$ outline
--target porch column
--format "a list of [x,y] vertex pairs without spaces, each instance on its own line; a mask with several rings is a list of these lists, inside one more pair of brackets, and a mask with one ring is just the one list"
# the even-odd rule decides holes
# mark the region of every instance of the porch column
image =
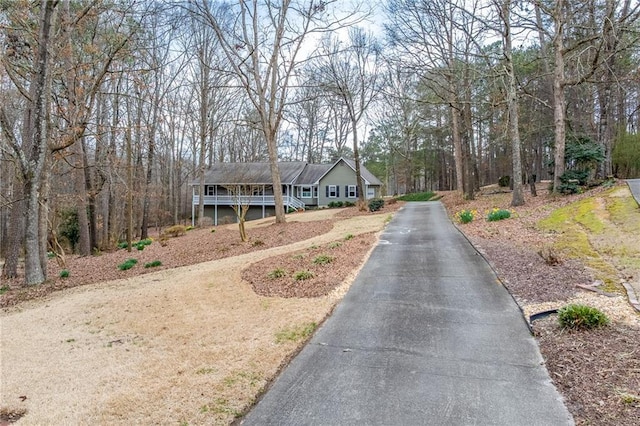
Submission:
[[263,185],[262,188],[262,198],[263,196],[262,205],[262,218],[264,219],[266,216],[266,185]]

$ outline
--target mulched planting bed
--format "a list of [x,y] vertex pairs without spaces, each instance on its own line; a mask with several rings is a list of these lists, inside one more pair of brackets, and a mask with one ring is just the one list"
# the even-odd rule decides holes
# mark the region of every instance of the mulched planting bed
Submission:
[[[316,297],[326,295],[341,284],[349,274],[361,264],[376,239],[375,233],[367,233],[348,239],[342,239],[319,246],[311,246],[307,249],[288,254],[270,258],[253,264],[243,271],[243,279],[250,282],[255,292],[264,296],[293,297]],[[304,279],[300,276],[296,280],[296,275],[309,272],[308,278]],[[280,270],[283,276],[279,277],[273,277],[276,270]],[[322,263],[323,258],[326,263]]]
[[563,395],[577,425],[640,425],[640,330],[617,324],[587,331],[570,331],[562,329],[557,323],[557,317],[554,315],[534,323],[534,331],[551,376],[559,390]]
[[[4,281],[2,285],[8,285],[11,289],[0,296],[0,308],[12,306],[20,302],[44,296],[54,291],[111,280],[132,277],[146,273],[204,262],[284,245],[314,237],[330,231],[334,225],[332,220],[307,222],[291,222],[284,224],[273,224],[255,227],[248,230],[249,241],[244,243],[240,241],[239,232],[236,226],[216,228],[215,232],[211,232],[211,228],[189,230],[184,236],[168,239],[165,246],[156,241],[139,251],[134,247],[130,253],[125,249],[93,256],[81,257],[68,255],[66,268],[70,273],[68,278],[59,278],[61,268],[54,259],[48,259],[48,281],[38,286],[26,287],[22,284],[22,278]],[[132,269],[121,270],[117,267],[131,257],[139,261]],[[161,260],[162,266],[145,268],[145,263]]]

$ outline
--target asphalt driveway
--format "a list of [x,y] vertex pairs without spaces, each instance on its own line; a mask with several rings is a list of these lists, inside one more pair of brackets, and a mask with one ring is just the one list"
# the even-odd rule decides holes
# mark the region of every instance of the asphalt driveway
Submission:
[[554,425],[573,424],[573,420],[550,380],[538,348],[516,304],[485,261],[451,223],[441,202],[407,204],[393,219],[344,299],[307,345],[282,373],[269,390],[242,422],[247,425],[352,425],[359,424],[394,425]]

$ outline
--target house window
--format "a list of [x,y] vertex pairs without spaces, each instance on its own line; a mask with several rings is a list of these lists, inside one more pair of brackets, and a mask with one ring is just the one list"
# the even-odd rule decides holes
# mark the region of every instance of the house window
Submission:
[[205,196],[214,196],[215,194],[215,186],[211,185],[205,187]]
[[327,190],[327,196],[330,198],[336,198],[338,197],[337,186],[335,185],[328,185]]
[[303,186],[301,189],[302,193],[301,197],[304,198],[311,198],[312,190],[310,186]]
[[348,198],[357,198],[357,186],[355,185],[348,185],[347,192],[347,194]]

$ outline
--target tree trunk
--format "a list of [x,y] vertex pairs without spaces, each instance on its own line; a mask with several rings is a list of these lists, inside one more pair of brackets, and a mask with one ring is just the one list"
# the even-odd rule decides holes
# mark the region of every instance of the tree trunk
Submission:
[[42,180],[47,151],[47,110],[49,98],[49,91],[47,87],[49,67],[49,47],[52,17],[54,9],[57,4],[46,0],[41,0],[41,6],[40,29],[39,33],[37,54],[35,60],[34,79],[30,88],[32,116],[28,138],[32,144],[27,144],[29,151],[26,156],[28,160],[25,170],[24,192],[26,199],[25,250],[25,284],[30,285],[40,284],[46,280],[46,269],[43,269],[40,256],[41,246],[40,223],[41,219],[40,198],[40,187]]
[[554,113],[554,167],[553,190],[556,193],[561,183],[560,179],[565,170],[565,140],[566,134],[565,111],[565,83],[564,56],[563,52],[564,46],[563,39],[564,33],[563,0],[558,0],[554,14],[554,21],[556,28],[553,41],[554,47],[553,101]]
[[23,198],[24,194],[24,188],[17,176],[14,176],[14,201],[11,207],[10,212],[8,233],[7,250],[5,261],[2,271],[2,278],[16,278],[18,269],[19,258],[23,251],[23,239],[25,230],[24,223],[25,206]]
[[81,142],[77,140],[73,146],[75,153],[74,183],[76,195],[76,201],[75,205],[79,230],[79,235],[77,251],[80,256],[89,256],[91,253],[88,217],[87,217],[86,194],[86,185],[85,172],[83,157],[83,148]]
[[277,144],[275,131],[265,131],[267,146],[271,175],[273,183],[273,188],[275,204],[275,223],[285,223],[286,221],[284,206],[284,201],[281,178],[278,165]]
[[511,206],[520,206],[525,203],[524,196],[522,189],[522,174],[521,145],[519,129],[519,120],[517,94],[515,74],[513,62],[510,16],[511,0],[504,0],[502,7],[503,34],[505,65],[505,69],[507,80],[507,103],[508,125],[509,130],[508,134],[511,139],[512,155],[512,178],[513,186]]

